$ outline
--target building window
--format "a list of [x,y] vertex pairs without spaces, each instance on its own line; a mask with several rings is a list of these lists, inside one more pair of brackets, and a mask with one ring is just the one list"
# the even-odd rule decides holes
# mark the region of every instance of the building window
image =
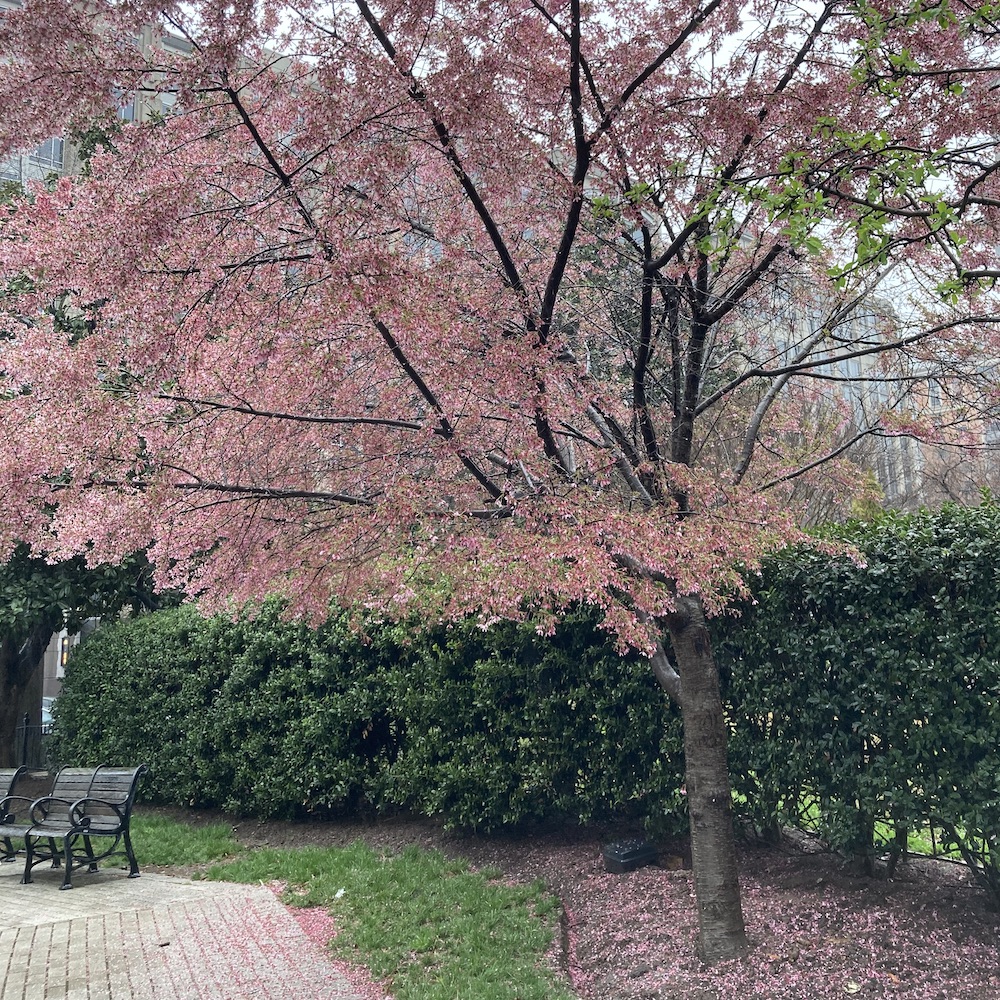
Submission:
[[50,171],[61,171],[64,163],[64,140],[60,138],[52,138],[39,145],[29,156],[30,162],[34,165]]
[[932,413],[939,413],[941,410],[942,397],[941,396],[941,386],[936,380],[932,379],[928,383],[928,403]]
[[163,91],[157,94],[160,113],[165,116],[177,114],[181,111],[177,103],[177,93],[174,91]]
[[19,156],[14,156],[0,162],[0,181],[11,181],[22,182],[21,160]]
[[190,55],[194,50],[193,44],[186,39],[175,35],[165,35],[160,39],[160,43],[167,52],[180,53],[184,55]]

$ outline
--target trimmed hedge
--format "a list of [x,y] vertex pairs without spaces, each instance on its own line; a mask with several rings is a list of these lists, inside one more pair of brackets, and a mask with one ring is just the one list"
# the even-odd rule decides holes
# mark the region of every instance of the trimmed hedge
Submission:
[[504,623],[484,632],[472,622],[425,632],[416,643],[401,626],[372,626],[363,640],[338,619],[315,630],[283,620],[275,603],[250,619],[202,618],[188,606],[99,629],[71,658],[57,709],[51,756],[63,761],[146,760],[153,766],[144,792],[158,800],[224,808],[245,814],[286,817],[401,807],[443,817],[448,825],[485,829],[556,818],[589,821],[632,816],[659,830],[683,826],[681,731],[678,716],[662,696],[644,660],[617,656],[587,612],[571,613],[552,637],[540,638],[530,627]]
[[596,627],[594,615],[583,610],[567,614],[552,637],[540,637],[529,627],[505,623],[484,631],[471,622],[430,634],[412,649],[408,664],[409,680],[396,686],[395,707],[408,732],[404,750],[385,776],[380,799],[442,816],[464,827],[505,826],[563,816],[583,822],[626,816],[642,817],[652,829],[667,831],[683,827],[683,755],[679,713],[667,702],[644,659],[620,657]]
[[1000,890],[995,847],[1000,824],[1000,771],[995,753],[1000,737],[1000,509],[988,497],[980,507],[946,506],[937,513],[887,514],[875,524],[850,524],[839,537],[857,547],[867,565],[805,549],[786,551],[769,562],[755,588],[756,604],[744,607],[742,617],[716,626],[719,663],[729,677],[734,783],[749,817],[763,830],[808,818],[832,845],[871,861],[876,851],[901,848],[905,829],[933,823],[974,862],[991,893]]

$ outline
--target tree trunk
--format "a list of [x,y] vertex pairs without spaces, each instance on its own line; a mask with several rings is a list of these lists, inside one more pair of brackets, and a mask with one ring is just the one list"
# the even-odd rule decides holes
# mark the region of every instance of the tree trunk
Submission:
[[20,663],[15,645],[6,638],[0,644],[0,766],[11,767],[20,764],[20,749],[17,745],[17,728],[23,717],[25,696],[28,684],[20,669]]
[[9,634],[0,638],[0,767],[12,767],[21,763],[21,749],[17,744],[17,730],[26,712],[30,717],[31,723],[40,725],[40,685],[33,682],[42,668],[42,658],[53,630],[47,623],[35,628],[24,642]]
[[695,597],[680,596],[667,622],[679,677],[686,764],[686,788],[689,811],[692,863],[699,918],[699,955],[708,964],[746,956],[748,950],[739,887],[727,753],[727,726],[723,710],[718,674],[701,601]]

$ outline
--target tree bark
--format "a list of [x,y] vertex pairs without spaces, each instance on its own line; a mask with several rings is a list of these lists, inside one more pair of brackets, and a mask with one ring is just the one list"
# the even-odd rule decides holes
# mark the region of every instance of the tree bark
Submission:
[[748,950],[741,901],[732,814],[732,804],[727,757],[727,726],[723,709],[719,679],[701,601],[697,597],[679,596],[667,623],[680,681],[680,702],[683,721],[686,767],[686,790],[689,810],[692,864],[699,919],[699,955],[706,964],[745,957]]
[[[17,728],[26,712],[31,716],[33,724],[41,724],[39,684],[32,684],[42,667],[42,656],[54,630],[49,622],[38,626],[22,641],[10,634],[0,637],[0,768],[20,765],[20,748],[16,745]],[[31,696],[38,694],[37,699]]]

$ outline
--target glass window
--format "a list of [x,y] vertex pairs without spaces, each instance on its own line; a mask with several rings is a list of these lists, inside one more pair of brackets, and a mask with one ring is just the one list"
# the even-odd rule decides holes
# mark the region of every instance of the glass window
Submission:
[[29,159],[32,164],[48,170],[60,171],[63,167],[64,159],[64,140],[60,138],[52,138],[39,145],[30,155]]
[[178,52],[187,55],[193,53],[193,46],[191,42],[184,38],[173,35],[164,35],[160,41],[165,50],[169,51]]
[[132,122],[136,120],[135,105],[135,98],[131,96],[127,97],[120,94],[117,95],[118,104],[117,107],[117,115],[119,119],[125,122]]
[[941,409],[941,389],[940,384],[934,379],[928,381],[928,401],[930,408],[933,413],[938,413]]
[[22,182],[21,160],[19,156],[14,156],[0,162],[0,180]]

